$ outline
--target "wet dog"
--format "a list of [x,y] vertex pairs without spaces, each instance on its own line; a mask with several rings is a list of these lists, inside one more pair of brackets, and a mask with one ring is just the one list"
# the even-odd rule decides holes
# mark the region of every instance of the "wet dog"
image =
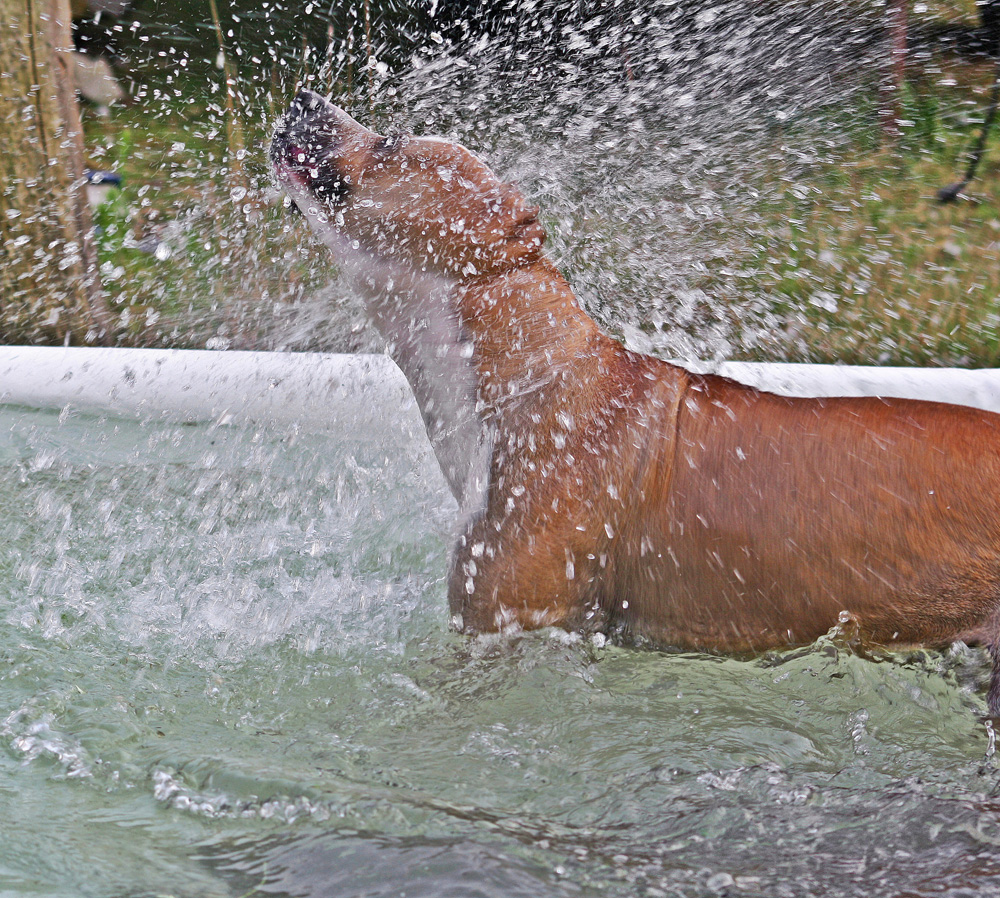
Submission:
[[302,91],[276,130],[270,154],[278,179],[359,291],[419,402],[432,446],[463,514],[449,582],[449,602],[456,624],[468,632],[559,626],[702,650],[752,651],[813,641],[849,613],[865,638],[878,643],[941,645],[959,639],[984,641],[994,656],[989,712],[1000,716],[1000,415],[939,403],[871,398],[795,399],[768,394],[720,377],[694,375],[679,367],[629,351],[600,331],[543,251],[545,236],[535,208],[467,149],[440,139],[377,135],[319,96]]

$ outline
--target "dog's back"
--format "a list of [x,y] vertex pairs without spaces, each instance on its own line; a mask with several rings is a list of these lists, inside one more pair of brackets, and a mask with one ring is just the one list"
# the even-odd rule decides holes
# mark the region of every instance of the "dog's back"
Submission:
[[829,629],[843,610],[855,615],[865,635],[879,642],[946,644],[990,616],[1000,603],[1000,416],[957,406],[901,400],[861,399],[793,399],[771,395],[717,377],[693,377],[680,407],[673,464],[662,508],[647,508],[638,518],[648,546],[664,559],[653,584],[641,576],[621,595],[630,595],[626,626],[673,644],[741,650],[810,641]]

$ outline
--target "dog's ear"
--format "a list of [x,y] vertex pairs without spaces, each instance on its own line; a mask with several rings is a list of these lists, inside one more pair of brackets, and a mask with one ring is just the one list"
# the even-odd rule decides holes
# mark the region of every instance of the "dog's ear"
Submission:
[[513,251],[516,256],[523,258],[540,254],[546,239],[546,233],[538,219],[539,206],[528,204],[523,196],[512,188],[509,200],[513,205],[513,223],[506,235],[507,252]]
[[507,242],[522,241],[534,242],[539,248],[544,241],[545,234],[538,221],[539,207],[529,201],[515,185],[508,183],[500,183],[500,206],[502,210],[503,235]]
[[537,206],[525,207],[524,212],[515,222],[507,236],[508,241],[519,241],[539,248],[544,244],[546,237],[544,229],[538,220],[539,210]]

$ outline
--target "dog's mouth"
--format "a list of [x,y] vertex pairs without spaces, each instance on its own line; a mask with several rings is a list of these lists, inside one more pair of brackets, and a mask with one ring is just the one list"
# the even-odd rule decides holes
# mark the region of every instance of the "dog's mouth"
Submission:
[[303,90],[298,95],[276,129],[270,147],[269,156],[279,182],[299,193],[304,189],[318,199],[330,204],[343,201],[349,191],[349,180],[338,168],[335,160],[339,137],[337,133],[336,108],[314,92]]

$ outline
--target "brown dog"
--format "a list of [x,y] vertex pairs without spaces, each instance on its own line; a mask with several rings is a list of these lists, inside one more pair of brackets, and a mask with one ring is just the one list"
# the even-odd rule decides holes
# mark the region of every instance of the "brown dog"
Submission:
[[270,153],[279,179],[361,292],[417,398],[435,451],[464,515],[449,584],[450,607],[458,625],[471,632],[549,626],[609,631],[673,646],[725,651],[755,650],[813,641],[849,611],[866,637],[877,642],[940,645],[958,639],[986,641],[994,656],[989,712],[1000,715],[1000,416],[962,407],[905,400],[780,398],[719,377],[701,375],[629,351],[599,331],[542,250],[544,235],[534,207],[463,147],[430,138],[380,137],[316,94],[301,92],[275,133]]

